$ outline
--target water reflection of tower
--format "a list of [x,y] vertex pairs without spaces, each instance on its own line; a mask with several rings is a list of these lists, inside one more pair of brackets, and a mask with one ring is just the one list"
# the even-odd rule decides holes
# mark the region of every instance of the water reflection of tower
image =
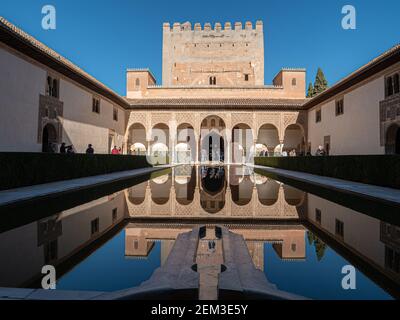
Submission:
[[164,265],[164,264],[168,257],[174,245],[175,241],[176,240],[161,240],[161,266]]
[[249,253],[256,268],[262,271],[264,271],[264,242],[256,241],[246,241],[247,246],[249,251]]

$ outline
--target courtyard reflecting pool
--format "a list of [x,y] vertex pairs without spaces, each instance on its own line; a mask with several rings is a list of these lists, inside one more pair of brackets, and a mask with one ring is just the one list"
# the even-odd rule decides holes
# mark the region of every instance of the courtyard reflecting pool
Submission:
[[[231,231],[243,236],[253,262],[257,269],[262,270],[268,280],[282,290],[315,299],[391,299],[400,297],[400,272],[399,268],[400,240],[400,227],[394,222],[379,219],[366,213],[362,213],[260,174],[245,166],[178,166],[146,181],[60,212],[48,212],[46,218],[5,229],[0,235],[0,253],[2,260],[0,267],[0,287],[40,287],[42,266],[49,264],[57,266],[57,289],[76,290],[111,291],[137,286],[149,279],[154,271],[164,264],[179,234],[189,231],[196,225],[224,225]],[[344,276],[341,272],[344,265],[353,265],[356,269],[356,290],[344,290],[341,284]]]

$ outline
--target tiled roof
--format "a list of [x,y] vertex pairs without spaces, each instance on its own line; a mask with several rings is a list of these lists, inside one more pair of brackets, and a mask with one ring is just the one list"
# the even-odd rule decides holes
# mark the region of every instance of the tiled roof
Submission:
[[193,108],[212,107],[214,106],[230,108],[273,108],[280,109],[278,108],[301,109],[307,99],[275,99],[243,98],[169,98],[146,98],[144,99],[127,99],[132,108],[141,108],[162,107],[183,108],[188,107]]
[[335,84],[331,87],[309,100],[304,106],[305,110],[311,108],[331,98],[337,94],[342,92],[360,82],[387,68],[396,63],[400,62],[400,44],[397,45],[386,51],[344,78]]
[[79,82],[100,94],[105,96],[114,102],[124,107],[127,107],[126,100],[111,89],[106,86],[95,78],[59,54],[36,39],[23,31],[4,18],[0,16],[0,41],[5,43],[8,45],[42,63],[45,63],[68,77],[74,76],[73,80]]

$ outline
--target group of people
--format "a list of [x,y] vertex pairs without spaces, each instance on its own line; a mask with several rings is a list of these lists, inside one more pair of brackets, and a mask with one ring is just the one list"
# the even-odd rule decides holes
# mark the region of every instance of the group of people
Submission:
[[[71,154],[76,153],[72,144],[68,146],[67,146],[65,142],[63,142],[60,147],[59,149],[59,153],[64,154]],[[116,155],[122,154],[122,150],[120,147],[114,146],[115,147],[111,150],[111,154]],[[94,154],[95,152],[95,151],[92,144],[88,144],[88,146],[86,150],[86,154]]]
[[68,153],[66,154],[71,154],[75,153],[73,146],[74,145],[70,145],[68,147],[65,142],[63,142],[60,147],[59,152],[59,153],[63,154]]
[[[290,156],[290,157],[303,156],[304,154],[303,152],[297,153],[296,149],[292,149],[289,153],[286,151],[282,151],[281,156],[285,157]],[[328,154],[323,147],[323,146],[320,145],[317,150],[315,154],[315,156],[324,156],[328,155]],[[269,155],[268,151],[264,150],[262,150],[259,156],[262,157],[268,157]],[[309,150],[306,154],[307,156],[311,156],[311,152]]]

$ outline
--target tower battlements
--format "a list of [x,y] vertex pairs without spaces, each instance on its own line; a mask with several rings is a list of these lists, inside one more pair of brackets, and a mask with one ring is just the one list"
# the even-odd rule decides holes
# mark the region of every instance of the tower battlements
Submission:
[[264,85],[264,49],[263,24],[260,20],[254,24],[248,21],[243,24],[236,21],[233,26],[229,21],[223,24],[216,22],[213,27],[210,23],[201,24],[196,22],[193,26],[190,22],[180,23],[176,22],[172,24],[164,23],[163,28],[163,85],[170,86],[244,86]]
[[206,23],[202,26],[200,23],[196,23],[193,25],[189,22],[182,23],[176,22],[171,25],[171,24],[167,22],[163,24],[163,32],[186,32],[190,31],[195,32],[204,31],[208,32],[213,31],[217,32],[234,30],[235,31],[253,31],[253,30],[263,32],[263,22],[259,20],[253,27],[252,21],[247,21],[243,24],[240,22],[235,22],[232,26],[231,22],[226,22],[222,25],[220,22],[216,22],[213,27],[211,23]]

